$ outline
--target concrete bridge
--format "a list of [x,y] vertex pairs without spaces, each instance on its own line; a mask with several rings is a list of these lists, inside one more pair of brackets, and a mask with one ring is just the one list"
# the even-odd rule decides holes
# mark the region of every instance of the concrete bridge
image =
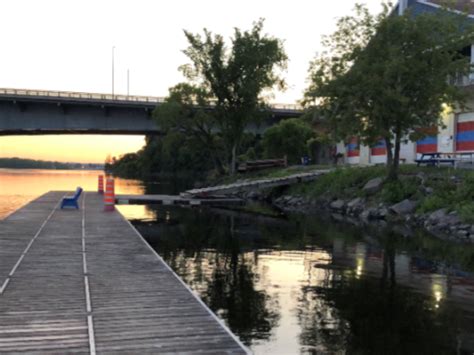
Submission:
[[[165,99],[158,97],[115,95],[92,93],[11,89],[0,89],[0,135],[68,134],[160,134],[160,130],[153,120],[151,114],[155,107],[163,103]],[[261,133],[267,128],[282,119],[301,116],[302,110],[298,105],[280,105],[276,104],[271,106],[272,116],[260,125],[247,128],[256,133]]]

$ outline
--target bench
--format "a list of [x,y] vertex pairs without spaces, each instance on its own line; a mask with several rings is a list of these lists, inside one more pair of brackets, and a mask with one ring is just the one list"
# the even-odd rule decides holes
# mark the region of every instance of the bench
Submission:
[[77,187],[75,194],[72,196],[65,196],[62,200],[60,209],[61,208],[62,209],[67,206],[74,207],[77,209],[79,209],[78,200],[83,190],[81,187]]
[[247,161],[240,164],[239,165],[237,171],[241,173],[249,172],[254,171],[277,167],[286,167],[287,165],[287,160],[285,156],[283,159],[269,159],[265,160]]
[[[456,161],[457,160],[447,153],[446,154],[436,153],[423,153],[421,159],[414,159],[418,166],[424,164],[428,166],[438,166],[441,164],[451,164],[454,168]],[[442,157],[442,155],[446,156],[448,157]]]

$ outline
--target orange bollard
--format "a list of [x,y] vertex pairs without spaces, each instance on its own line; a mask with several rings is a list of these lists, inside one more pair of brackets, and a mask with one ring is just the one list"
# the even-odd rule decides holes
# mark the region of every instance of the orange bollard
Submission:
[[109,178],[107,179],[106,180],[106,187],[104,197],[104,211],[114,211],[115,207],[115,201],[114,184],[114,180],[115,179]]
[[101,175],[99,175],[98,178],[98,192],[99,194],[103,194],[104,192],[104,177]]

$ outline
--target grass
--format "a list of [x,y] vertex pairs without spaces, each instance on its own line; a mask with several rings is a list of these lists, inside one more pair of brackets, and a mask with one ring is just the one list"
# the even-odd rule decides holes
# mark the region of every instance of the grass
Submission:
[[[398,182],[386,182],[382,189],[374,195],[368,196],[363,192],[363,186],[373,178],[386,176],[386,170],[384,166],[341,168],[336,169],[313,182],[292,186],[288,194],[311,197],[332,199],[337,198],[349,199],[359,197],[365,197],[374,204],[382,203],[393,204],[408,199],[419,201],[418,213],[427,213],[442,208],[457,212],[465,223],[474,223],[474,171],[448,168],[417,167],[413,165],[402,165],[400,169],[400,177]],[[433,191],[428,194],[428,190]]]

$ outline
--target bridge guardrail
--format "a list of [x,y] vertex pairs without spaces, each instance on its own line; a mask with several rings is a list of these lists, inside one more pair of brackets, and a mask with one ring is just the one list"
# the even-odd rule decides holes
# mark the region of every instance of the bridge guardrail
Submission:
[[[141,102],[160,103],[165,102],[166,98],[162,97],[129,95],[123,95],[117,94],[117,95],[98,93],[75,92],[65,91],[37,90],[27,89],[0,88],[0,95],[8,95],[29,96],[40,97],[73,98],[83,99],[102,100],[129,102]],[[274,109],[285,110],[302,110],[301,106],[297,104],[278,104],[271,104],[270,107]]]

